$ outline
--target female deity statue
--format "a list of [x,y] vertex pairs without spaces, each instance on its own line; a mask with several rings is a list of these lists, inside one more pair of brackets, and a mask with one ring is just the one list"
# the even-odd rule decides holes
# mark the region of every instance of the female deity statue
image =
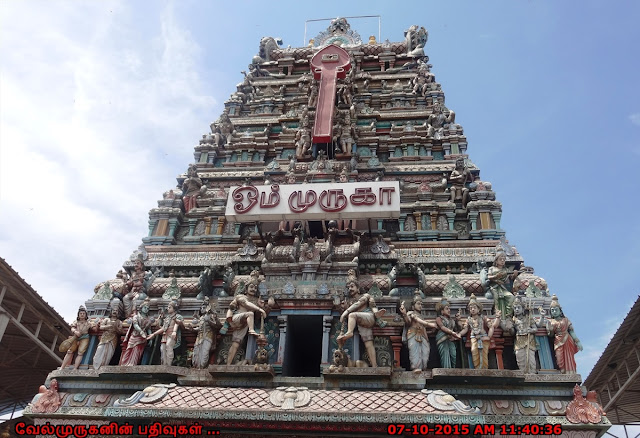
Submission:
[[209,297],[205,297],[199,311],[199,315],[194,315],[194,321],[191,325],[191,328],[199,330],[194,344],[192,360],[193,367],[202,369],[208,367],[211,352],[216,346],[216,335],[221,326],[215,307],[215,303],[211,306]]
[[179,347],[181,342],[181,333],[180,328],[183,327],[183,317],[177,313],[178,305],[177,301],[170,301],[167,307],[167,314],[166,316],[161,312],[159,316],[159,325],[161,326],[157,331],[147,336],[147,342],[156,336],[162,334],[161,343],[161,365],[171,366],[174,358],[174,349]]
[[458,324],[459,312],[453,317],[451,317],[450,303],[444,297],[436,306],[436,311],[438,315],[436,322],[438,329],[436,336],[436,340],[442,368],[455,368],[457,355],[456,346],[456,341],[462,338],[455,330]]
[[88,320],[87,312],[84,306],[80,306],[77,314],[77,318],[71,325],[72,336],[60,344],[60,350],[62,351],[66,350],[66,354],[59,369],[63,370],[70,365],[73,360],[74,353],[77,353],[74,369],[78,369],[81,363],[83,356],[89,345],[89,335],[88,333],[92,326],[92,325]]
[[558,298],[554,293],[550,307],[551,320],[545,319],[543,315],[539,324],[545,324],[549,335],[554,335],[554,348],[557,364],[561,372],[571,374],[576,373],[577,368],[574,355],[579,351],[583,351],[583,347],[576,335],[573,329],[571,321],[564,315],[561,307],[558,302]]
[[150,327],[152,322],[148,315],[149,311],[149,300],[146,299],[138,304],[138,312],[133,316],[131,324],[123,344],[123,351],[120,360],[119,365],[124,366],[134,366],[139,364],[142,358],[147,341],[147,337],[150,332]]
[[470,342],[473,364],[475,369],[489,369],[488,358],[491,338],[495,329],[500,323],[501,310],[496,310],[496,318],[492,322],[485,316],[481,315],[482,305],[477,300],[474,294],[472,294],[469,301],[468,308],[470,315],[467,319],[462,330],[458,335],[463,336],[470,332]]
[[436,324],[423,319],[422,310],[422,301],[420,295],[416,294],[413,300],[413,310],[407,312],[404,305],[404,300],[401,304],[400,311],[405,322],[405,335],[409,352],[409,357],[412,371],[419,374],[422,370],[426,371],[430,353],[430,346],[426,328],[437,328]]
[[[120,310],[116,305],[111,305],[110,317],[106,317],[101,320],[99,327],[103,333],[100,338],[99,343],[93,358],[93,368],[98,371],[101,367],[109,364],[113,356],[119,340],[120,335],[124,334],[122,323],[119,318]],[[122,306],[119,300],[115,301]]]
[[494,259],[493,265],[488,270],[487,279],[489,287],[495,301],[495,305],[496,309],[501,311],[503,317],[508,318],[513,317],[513,309],[512,304],[514,300],[514,296],[511,292],[513,280],[519,275],[519,271],[515,270],[510,274],[505,266],[506,260],[506,256],[504,252],[498,251]]

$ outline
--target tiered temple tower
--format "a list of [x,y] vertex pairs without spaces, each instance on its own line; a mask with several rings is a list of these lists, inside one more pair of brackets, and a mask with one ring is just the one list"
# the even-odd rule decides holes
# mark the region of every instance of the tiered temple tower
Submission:
[[[194,162],[149,213],[149,233],[114,279],[100,283],[86,305],[93,327],[78,370],[55,370],[48,379],[56,378],[62,400],[53,411],[43,412],[37,400],[27,412],[36,423],[73,421],[100,425],[112,420],[141,427],[157,420],[223,430],[225,436],[298,433],[313,430],[324,437],[342,433],[380,436],[421,425],[471,425],[471,430],[451,429],[453,435],[515,433],[523,425],[536,425],[524,433],[559,433],[587,436],[603,434],[609,424],[596,404],[581,396],[573,356],[581,347],[555,296],[508,242],[500,225],[502,210],[496,195],[467,154],[467,140],[424,53],[428,31],[412,25],[398,43],[363,42],[345,19],[338,18],[306,47],[283,49],[275,38],[262,38],[258,51],[220,116],[194,148]],[[104,347],[103,334],[112,332],[113,347]]]

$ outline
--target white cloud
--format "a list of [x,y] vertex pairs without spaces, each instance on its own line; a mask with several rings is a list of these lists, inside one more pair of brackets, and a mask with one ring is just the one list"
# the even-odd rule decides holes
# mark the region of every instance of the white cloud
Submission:
[[170,7],[157,14],[149,13],[144,27],[136,25],[139,19],[129,2],[58,3],[54,4],[14,2],[3,6],[3,34],[0,106],[0,254],[67,319],[71,319],[79,305],[92,296],[92,287],[101,281],[112,278],[124,260],[140,243],[146,233],[148,213],[162,192],[175,184],[175,176],[185,170],[192,157],[192,147],[213,117],[214,99],[206,94],[198,69],[202,53],[187,31],[176,20]]
[[640,126],[640,113],[636,113],[629,115],[629,120],[635,125]]

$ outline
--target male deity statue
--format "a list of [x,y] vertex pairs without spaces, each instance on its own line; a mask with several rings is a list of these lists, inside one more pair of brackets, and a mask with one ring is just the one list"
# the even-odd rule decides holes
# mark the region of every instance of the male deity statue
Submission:
[[554,350],[558,367],[562,373],[572,374],[576,373],[577,368],[575,360],[575,355],[578,351],[582,351],[583,347],[580,341],[577,337],[573,329],[571,321],[564,315],[561,307],[558,301],[558,298],[554,293],[550,307],[551,320],[546,319],[543,314],[540,324],[546,325],[548,334],[554,336]]
[[531,316],[528,309],[526,309],[518,296],[513,303],[513,318],[515,333],[515,343],[514,347],[518,368],[526,373],[536,373],[536,359],[535,355],[537,348],[535,337],[538,324]]
[[198,177],[196,165],[194,164],[189,166],[187,173],[187,178],[183,182],[182,188],[183,194],[183,202],[186,214],[192,209],[197,207],[197,198],[203,185],[202,180]]
[[351,122],[350,115],[345,115],[344,121],[336,123],[335,129],[337,133],[336,150],[337,153],[350,154],[352,145],[356,136],[355,124]]
[[211,353],[215,348],[216,344],[216,335],[218,331],[222,326],[217,316],[215,301],[211,303],[208,295],[203,301],[199,311],[194,317],[190,328],[197,329],[198,333],[194,344],[192,360],[193,367],[202,369],[208,366]]
[[135,307],[135,303],[143,300],[147,298],[147,295],[145,289],[145,278],[147,274],[145,272],[145,267],[142,259],[138,258],[134,264],[134,270],[129,278],[125,282],[125,290],[128,291],[124,294],[123,301],[125,310],[125,314],[127,317],[131,316]]
[[[230,304],[227,312],[226,321],[233,330],[232,339],[232,344],[229,349],[227,360],[227,365],[231,365],[238,349],[247,334],[257,337],[259,334],[254,330],[255,312],[260,313],[261,317],[266,319],[266,312],[261,308],[262,304],[258,298],[259,275],[258,271],[253,271],[251,275],[251,279],[247,285],[246,290],[246,295],[242,294],[237,295]],[[223,327],[219,333],[226,334],[226,327]]]
[[477,300],[474,294],[472,294],[468,305],[470,314],[465,323],[462,330],[459,334],[461,337],[469,333],[470,335],[470,342],[473,364],[475,369],[489,369],[488,358],[491,338],[495,328],[500,324],[500,311],[496,310],[496,318],[491,322],[487,316],[481,315],[482,309],[482,305]]
[[103,366],[109,365],[117,346],[120,337],[124,332],[122,322],[119,318],[120,310],[117,303],[121,308],[122,304],[119,300],[115,299],[111,302],[110,316],[103,318],[100,322],[99,327],[102,332],[99,343],[93,358],[93,369],[98,370]]
[[78,311],[76,320],[71,323],[71,328],[72,336],[70,337],[60,345],[60,350],[63,351],[66,349],[66,354],[59,369],[63,370],[73,362],[73,355],[77,352],[76,360],[74,365],[74,369],[78,369],[82,361],[84,353],[85,353],[89,345],[89,330],[93,327],[88,318],[87,312],[84,306],[80,306]]
[[444,138],[444,131],[445,125],[455,122],[455,113],[450,110],[448,116],[444,114],[441,104],[436,100],[433,105],[433,110],[432,114],[428,117],[427,124],[428,122],[428,128],[427,135],[437,140]]
[[354,276],[347,280],[347,286],[349,293],[349,298],[342,305],[346,308],[339,319],[343,324],[347,319],[347,331],[336,338],[341,349],[345,342],[353,336],[356,326],[365,345],[370,361],[372,367],[377,367],[377,363],[375,349],[373,341],[373,327],[376,323],[380,326],[387,325],[379,318],[384,315],[385,309],[378,310],[373,297],[367,293],[360,296],[358,283]]
[[469,199],[469,190],[465,185],[471,178],[471,172],[466,167],[464,163],[464,158],[457,158],[455,164],[455,168],[451,173],[449,177],[449,181],[452,185],[450,189],[451,196],[450,201],[451,203],[455,203],[456,199],[461,199],[462,204],[462,208],[466,208]]
[[407,312],[403,301],[400,307],[400,311],[403,316],[405,324],[405,331],[403,334],[406,339],[411,367],[414,373],[419,373],[427,368],[430,352],[430,345],[426,329],[431,328],[435,329],[437,327],[435,323],[425,320],[422,314],[422,300],[420,294],[415,294],[413,301],[413,310]]
[[161,310],[159,317],[159,324],[161,327],[155,332],[147,336],[147,342],[156,336],[162,334],[161,343],[161,364],[171,366],[174,358],[174,349],[179,347],[181,342],[181,332],[180,328],[184,326],[183,317],[177,313],[178,307],[177,301],[170,301],[167,307],[167,315],[165,316]]

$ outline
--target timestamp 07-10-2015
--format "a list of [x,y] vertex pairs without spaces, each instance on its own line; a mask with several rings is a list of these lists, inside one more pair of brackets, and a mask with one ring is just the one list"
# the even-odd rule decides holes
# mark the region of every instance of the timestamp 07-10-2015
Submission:
[[502,435],[547,435],[551,436],[556,435],[561,435],[563,431],[562,425],[558,424],[526,424],[522,425],[508,424],[478,424],[474,425],[466,424],[409,424],[394,423],[387,425],[387,433],[390,435],[439,435],[443,436],[458,435],[467,435],[471,436],[501,434]]

